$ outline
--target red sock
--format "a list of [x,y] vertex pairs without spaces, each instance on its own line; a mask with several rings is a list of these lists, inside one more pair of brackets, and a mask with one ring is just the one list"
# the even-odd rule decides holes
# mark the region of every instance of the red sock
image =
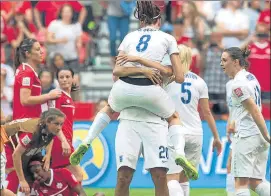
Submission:
[[7,189],[11,191],[15,194],[16,194],[18,189],[19,183],[19,181],[17,175],[15,171],[10,172],[7,176],[6,181],[8,182],[7,187]]

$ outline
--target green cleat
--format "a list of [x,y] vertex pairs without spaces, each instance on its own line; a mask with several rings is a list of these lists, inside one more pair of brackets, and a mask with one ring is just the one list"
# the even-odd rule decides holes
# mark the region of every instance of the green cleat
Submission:
[[193,180],[197,180],[199,177],[197,169],[183,156],[179,156],[175,159],[175,163],[183,168],[184,171],[186,176],[190,179]]
[[70,157],[70,161],[71,165],[79,165],[84,155],[87,151],[89,147],[87,146],[89,145],[84,144],[80,144],[78,148],[72,153]]

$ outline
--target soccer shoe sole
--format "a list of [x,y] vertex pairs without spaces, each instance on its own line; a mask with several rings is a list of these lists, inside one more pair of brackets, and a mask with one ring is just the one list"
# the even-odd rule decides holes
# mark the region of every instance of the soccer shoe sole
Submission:
[[187,177],[192,180],[197,180],[199,176],[197,171],[195,167],[185,158],[183,157],[179,157],[175,159],[175,163],[183,168],[184,171]]
[[88,150],[88,146],[83,144],[82,144],[71,154],[70,159],[70,161],[71,165],[79,165],[84,155],[87,151]]

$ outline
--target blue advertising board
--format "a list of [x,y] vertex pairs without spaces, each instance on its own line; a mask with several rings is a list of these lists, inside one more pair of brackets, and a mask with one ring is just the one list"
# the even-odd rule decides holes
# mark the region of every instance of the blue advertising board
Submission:
[[[84,178],[83,185],[88,187],[111,188],[115,187],[117,175],[115,156],[115,137],[118,125],[118,121],[112,121],[97,139],[95,139],[90,150],[85,155],[81,163],[81,166],[84,171]],[[229,150],[229,144],[225,135],[226,125],[226,121],[218,121],[216,122],[223,145],[223,150],[220,156],[216,155],[212,148],[212,135],[207,123],[203,121],[204,138],[203,145],[202,155],[199,170],[200,180],[190,182],[193,188],[224,188],[226,179],[226,166]],[[138,164],[131,186],[133,188],[153,188],[153,184],[151,178],[150,173],[143,168],[144,159],[140,157]],[[75,122],[74,127],[74,145],[76,148],[87,135],[87,132],[92,122]],[[267,172],[267,179],[270,180],[270,159],[269,157]],[[268,127],[270,132],[270,121],[266,121]]]

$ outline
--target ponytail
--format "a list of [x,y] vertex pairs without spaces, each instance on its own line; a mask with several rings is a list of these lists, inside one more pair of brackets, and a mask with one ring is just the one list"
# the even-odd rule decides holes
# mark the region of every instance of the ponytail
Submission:
[[14,63],[15,71],[17,69],[22,62],[21,61],[20,46],[18,46],[15,51]]

